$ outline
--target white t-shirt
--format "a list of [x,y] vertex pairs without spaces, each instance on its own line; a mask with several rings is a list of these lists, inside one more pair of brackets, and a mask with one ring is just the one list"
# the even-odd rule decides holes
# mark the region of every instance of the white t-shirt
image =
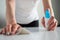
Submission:
[[33,21],[38,20],[39,20],[39,18],[37,10],[38,4],[40,1],[41,0],[16,0],[16,17],[17,23],[23,24],[27,24]]

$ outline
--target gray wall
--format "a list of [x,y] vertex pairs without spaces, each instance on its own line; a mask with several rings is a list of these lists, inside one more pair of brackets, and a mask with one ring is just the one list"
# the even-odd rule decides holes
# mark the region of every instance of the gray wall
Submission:
[[4,26],[6,22],[5,21],[5,7],[6,9],[5,4],[5,0],[0,0],[0,27],[3,27]]
[[54,10],[55,16],[58,21],[59,25],[60,23],[60,0],[52,0],[52,5]]

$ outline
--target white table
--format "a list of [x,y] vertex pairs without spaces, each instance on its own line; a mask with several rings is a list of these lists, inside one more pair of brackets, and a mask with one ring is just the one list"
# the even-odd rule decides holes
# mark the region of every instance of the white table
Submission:
[[[0,40],[60,40],[60,28],[56,28],[58,29],[55,31],[41,31],[43,30],[39,31],[38,31],[36,27],[34,30],[36,29],[36,32],[34,32],[32,31],[33,29],[31,31],[33,32],[31,34],[25,35],[18,35],[8,36],[0,35]],[[30,31],[30,28],[28,28],[29,29]]]

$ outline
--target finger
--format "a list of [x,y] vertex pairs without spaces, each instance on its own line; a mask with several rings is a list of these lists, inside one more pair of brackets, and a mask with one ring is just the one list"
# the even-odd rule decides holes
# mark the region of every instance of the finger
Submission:
[[2,34],[3,30],[2,31],[1,29],[0,34]]
[[4,27],[1,31],[1,34],[5,34],[5,29]]
[[14,28],[12,32],[10,33],[13,35],[16,33],[17,29],[18,28]]
[[56,21],[55,23],[51,25],[49,29],[48,28],[49,31],[55,29],[56,25]]
[[55,31],[54,30],[56,29],[58,22],[56,20],[55,27],[54,26],[51,30]]
[[21,28],[20,26],[16,29],[18,30],[14,33],[16,34],[19,30]]
[[0,32],[1,35],[2,33],[3,28]]
[[6,29],[6,33],[4,34],[9,35],[11,34],[11,27],[13,27],[9,24],[10,25],[7,25]]
[[53,18],[50,23],[47,24],[50,25],[54,23],[55,22]]
[[52,25],[56,22],[53,21],[52,23],[48,25],[49,27],[47,28],[51,28],[51,24]]
[[54,28],[53,26],[53,29],[52,26],[49,27],[52,28],[52,30],[55,29],[56,29],[56,28],[58,24],[58,22],[55,18],[55,21],[51,23],[51,25],[53,24],[55,23],[56,24]]
[[18,26],[13,26],[12,31],[11,35],[12,34],[13,36],[17,30]]
[[45,28],[45,18],[43,16],[42,20],[42,24]]
[[50,30],[55,27],[56,24],[54,23],[49,27],[49,31]]
[[6,27],[6,33],[5,34],[9,33],[8,32],[8,27]]
[[51,24],[52,22],[53,19],[54,21],[54,17],[53,16],[49,19],[48,24]]
[[2,33],[5,34],[5,29],[3,29]]
[[11,31],[12,25],[8,25],[8,32],[11,33]]
[[8,27],[9,29],[9,25],[6,26],[6,31],[5,35],[9,35],[10,33]]
[[3,34],[1,32],[0,30],[0,34]]

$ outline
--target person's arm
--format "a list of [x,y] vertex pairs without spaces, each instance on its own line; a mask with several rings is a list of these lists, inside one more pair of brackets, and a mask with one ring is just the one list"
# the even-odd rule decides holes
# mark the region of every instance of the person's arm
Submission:
[[15,14],[15,0],[6,0],[6,20],[7,24],[15,24],[16,23]]
[[[44,9],[44,13],[47,9],[50,9],[51,17],[48,22],[47,25],[48,23],[48,30],[50,31],[51,30],[55,30],[57,26],[58,22],[55,18],[54,15],[53,8],[52,7],[51,0],[43,0]],[[42,23],[45,28],[46,28],[45,25],[45,18],[43,16],[42,21]]]
[[21,26],[17,24],[15,17],[15,0],[6,0],[6,26],[0,31],[0,35],[1,34],[11,35],[9,34],[13,35],[16,34],[17,30],[18,30],[22,27]]
[[45,13],[46,9],[48,9],[49,7],[51,14],[51,16],[54,16],[53,8],[52,7],[51,0],[43,0],[44,10]]

